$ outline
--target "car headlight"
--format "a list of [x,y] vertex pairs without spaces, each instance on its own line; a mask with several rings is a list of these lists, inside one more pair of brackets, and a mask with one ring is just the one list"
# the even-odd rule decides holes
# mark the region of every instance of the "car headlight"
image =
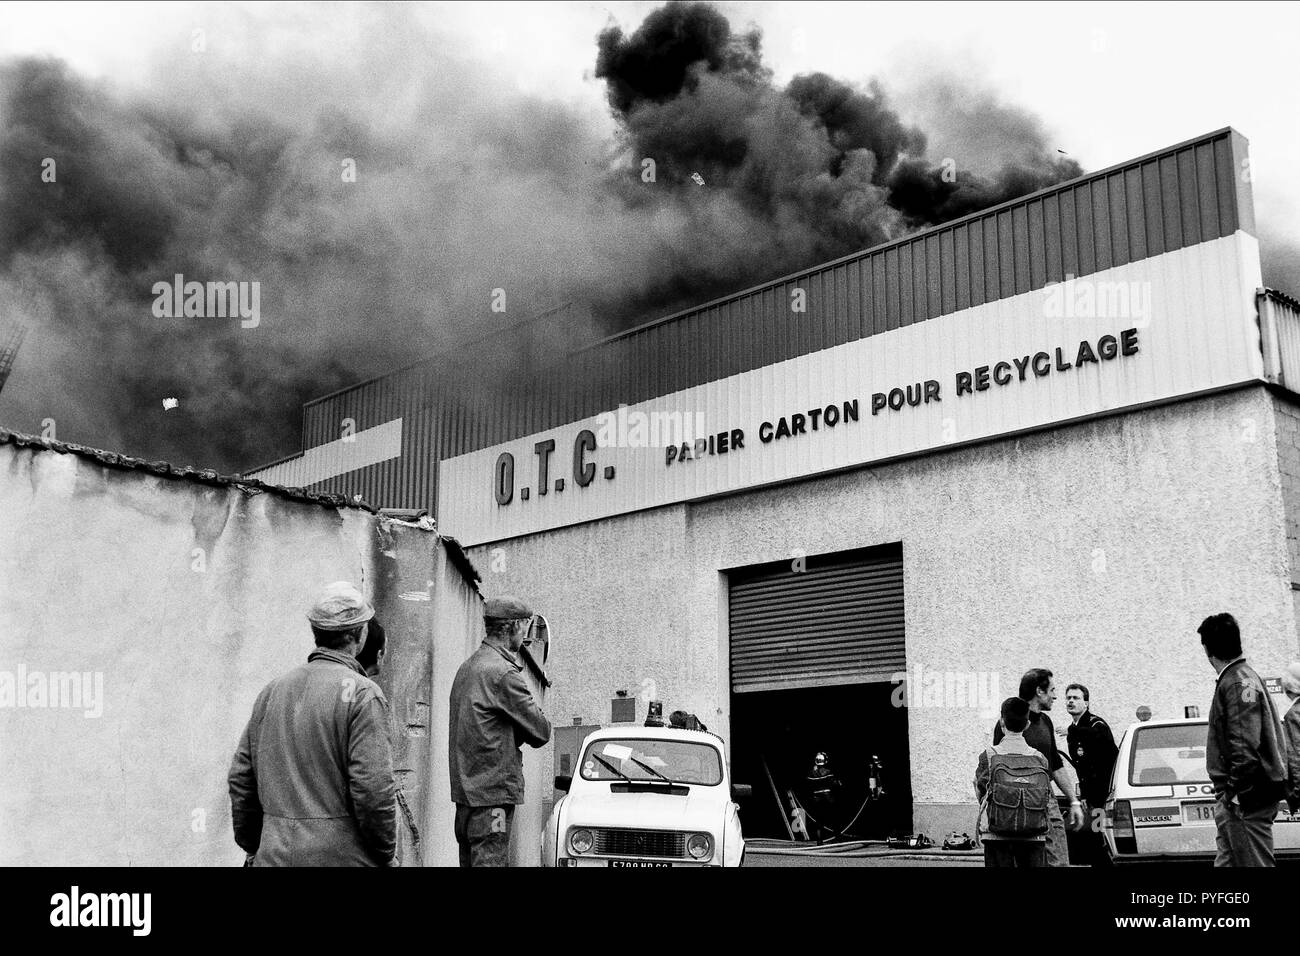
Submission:
[[712,849],[712,839],[708,834],[702,833],[691,834],[687,844],[687,850],[690,857],[697,860],[704,859],[711,855]]
[[592,848],[594,844],[594,839],[590,830],[584,829],[575,829],[570,832],[569,837],[569,847],[575,853],[581,854],[589,852]]

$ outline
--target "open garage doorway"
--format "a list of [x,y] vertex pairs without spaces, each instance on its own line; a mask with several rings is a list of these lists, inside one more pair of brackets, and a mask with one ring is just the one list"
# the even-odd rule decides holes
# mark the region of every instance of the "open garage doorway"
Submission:
[[[733,570],[728,574],[731,699],[730,717],[733,779],[753,786],[753,797],[742,809],[746,835],[788,839],[801,820],[808,837],[876,839],[912,832],[912,808],[906,708],[895,706],[893,675],[906,672],[901,545],[892,545]],[[817,753],[827,754],[826,768],[835,779],[828,798],[813,769]]]
[[[912,832],[912,809],[906,709],[892,705],[893,686],[887,682],[732,695],[732,778],[753,786],[753,797],[741,806],[745,836],[789,839],[793,804],[804,807],[811,816],[807,830],[810,838],[827,838],[839,831],[847,838],[878,839]],[[815,799],[808,777],[818,751],[827,754],[828,765],[840,783],[829,806]],[[883,797],[870,799],[872,761],[876,760]]]

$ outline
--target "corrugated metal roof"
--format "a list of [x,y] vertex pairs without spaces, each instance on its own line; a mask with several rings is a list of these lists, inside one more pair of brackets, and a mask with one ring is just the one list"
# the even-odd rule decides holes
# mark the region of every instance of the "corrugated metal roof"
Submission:
[[[1239,174],[1246,159],[1246,140],[1228,127],[964,217],[629,329],[577,350],[559,362],[500,388],[488,382],[445,382],[432,359],[305,404],[302,445],[308,449],[338,439],[345,418],[359,431],[403,418],[401,456],[311,484],[338,494],[359,491],[383,506],[436,508],[438,461],[688,388],[1038,289],[1071,276],[1080,277],[1241,232],[1255,232],[1250,179]],[[793,315],[790,304],[796,288],[806,293],[807,312]]]
[[1260,290],[1262,294],[1271,299],[1286,305],[1295,310],[1300,312],[1300,300],[1280,290],[1266,287]]

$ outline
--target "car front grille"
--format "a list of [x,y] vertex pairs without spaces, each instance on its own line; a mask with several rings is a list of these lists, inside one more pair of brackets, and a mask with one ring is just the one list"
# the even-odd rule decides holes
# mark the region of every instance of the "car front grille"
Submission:
[[615,856],[654,857],[676,859],[683,859],[687,857],[686,843],[688,834],[678,831],[608,828],[595,828],[594,833],[594,853]]

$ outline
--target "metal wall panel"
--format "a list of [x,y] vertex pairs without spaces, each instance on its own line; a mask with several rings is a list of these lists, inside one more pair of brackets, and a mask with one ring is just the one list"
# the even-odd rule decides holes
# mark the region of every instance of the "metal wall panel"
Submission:
[[[1260,274],[1254,239],[1239,233],[1055,287],[1049,295],[1040,290],[798,357],[632,405],[626,411],[647,416],[703,413],[705,435],[741,429],[745,449],[670,464],[665,450],[676,438],[657,442],[614,436],[584,458],[616,475],[561,494],[498,505],[492,493],[493,464],[503,452],[515,457],[517,488],[533,487],[538,469],[532,445],[541,438],[556,441],[557,468],[568,460],[581,429],[602,433],[601,413],[442,461],[437,514],[443,530],[472,546],[719,493],[733,493],[770,483],[806,478],[833,468],[868,464],[1241,384],[1262,378],[1262,358],[1253,298]],[[1019,379],[1009,367],[1007,383],[957,395],[957,374],[991,368],[1042,352],[1047,359],[1058,347],[1067,366]],[[781,419],[853,400],[859,403],[859,421],[762,442],[761,437]],[[871,415],[872,395],[937,381],[941,400],[911,404]],[[1101,336],[1118,337],[1125,329],[1134,329],[1137,351],[1073,368],[1082,339],[1099,352]]]
[[1271,290],[1260,290],[1257,296],[1260,306],[1260,316],[1264,353],[1265,375],[1269,380],[1294,392],[1300,393],[1300,302],[1285,295]]
[[809,558],[805,571],[795,573],[786,561],[777,566],[733,573],[729,581],[730,671],[733,692],[792,689],[889,680],[906,671],[905,654],[903,572],[901,546],[864,553]]
[[[375,506],[433,507],[436,461],[664,394],[1021,294],[1070,275],[1081,276],[1255,228],[1244,138],[1225,129],[1048,190],[661,320],[579,351],[559,368],[539,371],[540,378],[574,385],[561,395],[522,385],[511,396],[488,398],[488,405],[463,407],[436,427],[443,449],[428,463],[391,462],[375,467],[382,478],[361,480],[354,474],[331,479],[327,490],[362,494]],[[342,418],[353,417],[361,430],[436,399],[418,365],[304,405],[304,448],[336,440]],[[800,316],[790,312],[790,290],[805,288],[809,310]],[[420,432],[407,429],[413,443]]]

